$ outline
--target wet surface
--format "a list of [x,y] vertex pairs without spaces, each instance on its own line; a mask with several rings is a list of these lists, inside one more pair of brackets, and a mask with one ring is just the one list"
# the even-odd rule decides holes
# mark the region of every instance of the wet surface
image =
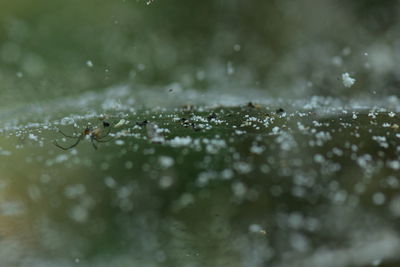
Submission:
[[[129,104],[129,97],[119,101],[107,98],[112,107],[93,108],[91,112],[66,115],[62,108],[34,123],[26,114],[2,129],[0,141],[1,198],[0,259],[11,266],[167,266],[397,266],[400,247],[399,228],[400,209],[399,176],[400,137],[398,112],[388,104],[387,109],[365,103],[357,109],[349,109],[328,98],[301,104],[272,105],[270,100],[230,105],[212,105],[192,104],[178,107],[138,108]],[[89,124],[104,136],[103,142],[93,141],[99,149],[94,148],[89,135],[72,149],[64,151],[53,144],[55,140],[62,146],[72,145]],[[60,132],[77,136],[73,138],[64,137]],[[104,120],[111,125],[104,127]]]

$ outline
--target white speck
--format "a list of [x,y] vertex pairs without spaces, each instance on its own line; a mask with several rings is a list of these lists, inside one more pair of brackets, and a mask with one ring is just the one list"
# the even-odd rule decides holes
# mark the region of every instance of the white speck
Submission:
[[115,143],[117,145],[123,145],[126,143],[122,140],[116,140]]
[[170,187],[173,183],[173,178],[169,176],[164,176],[160,178],[159,184],[162,189],[166,189]]
[[224,140],[220,139],[210,139],[212,140],[205,138],[207,139],[203,139],[203,143],[206,144],[206,149],[207,153],[214,154],[218,153],[219,150],[227,146]]
[[235,130],[235,134],[238,135],[242,135],[246,133],[246,131],[239,130]]
[[372,266],[379,266],[382,262],[382,260],[381,259],[377,259],[372,262]]
[[192,142],[192,138],[189,136],[185,137],[176,137],[169,142],[172,147],[176,147],[187,146],[191,144]]
[[400,161],[396,160],[392,160],[394,161],[389,161],[388,164],[389,168],[396,170],[399,170],[400,168]]
[[166,156],[160,156],[159,158],[159,162],[162,167],[164,168],[168,168],[174,165],[174,159],[172,157]]
[[112,188],[116,186],[116,181],[111,177],[107,177],[104,179],[104,183],[110,188]]
[[397,196],[393,198],[391,202],[389,207],[390,209],[390,210],[394,216],[399,217],[400,217],[400,195],[397,195]]
[[345,56],[347,56],[351,54],[351,52],[352,52],[350,47],[345,47],[344,49],[343,47],[342,54]]
[[242,174],[250,173],[252,171],[252,167],[249,163],[245,162],[239,162],[235,163],[234,167],[236,171]]
[[28,193],[29,197],[33,200],[36,200],[40,198],[41,196],[41,192],[38,186],[34,185],[32,185],[28,187]]
[[87,60],[86,63],[87,67],[92,68],[94,66],[92,61],[91,60]]
[[29,139],[34,141],[38,141],[38,136],[34,135],[35,134],[30,133],[28,136]]
[[132,193],[132,188],[127,186],[123,186],[118,189],[117,194],[118,198],[123,199],[128,198]]
[[180,198],[178,201],[180,202],[178,202],[181,207],[185,207],[194,202],[194,198],[192,194],[188,193],[184,193]]
[[332,58],[332,64],[336,65],[337,66],[341,66],[343,62],[343,59],[341,57],[337,56],[336,56]]
[[247,192],[247,188],[246,185],[241,182],[237,182],[232,185],[232,189],[235,196],[240,198],[245,196],[246,192]]
[[19,202],[14,202],[8,201],[0,204],[0,214],[3,216],[14,216],[23,214],[25,212],[25,208],[23,204]]
[[6,150],[3,150],[0,146],[0,155],[3,156],[7,156],[11,155],[11,152]]
[[63,125],[71,125],[75,123],[75,120],[73,118],[69,117],[65,117],[61,119],[60,124]]
[[233,50],[236,52],[238,52],[242,49],[241,48],[240,44],[236,44],[233,46]]
[[163,135],[162,134],[163,130],[158,127],[159,126],[154,123],[148,123],[146,126],[147,135],[150,140],[155,143],[164,143],[165,140]]
[[297,233],[295,233],[290,236],[290,243],[292,247],[293,248],[298,251],[301,252],[305,252],[309,250],[310,249],[310,245],[308,239],[304,235]]
[[323,156],[320,154],[315,154],[314,157],[314,161],[317,163],[323,163],[325,161],[324,156]]
[[200,70],[196,72],[196,76],[197,80],[202,81],[206,78],[206,73],[204,71]]
[[82,184],[77,184],[75,185],[70,185],[65,188],[64,193],[67,198],[73,199],[78,197],[84,194],[86,190],[84,185]]
[[69,211],[69,216],[74,220],[77,222],[81,223],[86,221],[88,217],[88,212],[87,208],[82,205],[78,205],[74,207]]
[[229,169],[226,169],[221,172],[221,177],[226,180],[227,180],[231,179],[234,175],[234,174],[233,170]]
[[255,144],[253,144],[250,150],[252,152],[250,153],[258,154],[262,154],[262,152],[266,149],[262,146],[258,146]]
[[228,75],[230,75],[234,74],[235,70],[233,66],[232,62],[228,62],[226,67],[226,71]]
[[249,227],[249,232],[253,233],[257,233],[266,234],[266,231],[258,224],[251,224]]
[[379,145],[384,148],[388,148],[389,147],[389,143],[388,145],[387,140],[385,136],[373,136],[372,139],[373,140],[377,142],[378,142]]
[[121,127],[126,124],[124,123],[126,122],[125,119],[121,119],[114,127],[117,128]]
[[375,205],[380,205],[384,204],[385,200],[385,195],[383,193],[379,192],[375,193],[372,197],[372,199]]
[[59,155],[55,158],[55,162],[58,163],[64,162],[68,160],[69,156],[68,158],[68,155],[62,154],[60,155]]
[[132,161],[129,161],[125,162],[125,168],[128,169],[132,169],[133,165],[133,162]]
[[296,212],[292,212],[288,217],[288,226],[293,229],[300,229],[304,224],[304,216],[300,213]]
[[343,73],[342,76],[342,81],[344,86],[348,88],[352,87],[354,84],[356,80],[357,79],[353,79],[355,78],[350,77],[349,73]]

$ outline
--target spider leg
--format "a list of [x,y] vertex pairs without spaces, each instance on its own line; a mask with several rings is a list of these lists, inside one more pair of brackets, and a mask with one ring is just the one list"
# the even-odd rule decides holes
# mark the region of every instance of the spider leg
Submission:
[[114,139],[113,137],[110,138],[106,140],[103,140],[103,138],[96,138],[95,140],[98,142],[103,143],[108,142]]
[[55,146],[56,146],[64,150],[68,150],[78,145],[81,140],[81,138],[78,138],[76,142],[70,146],[68,147],[64,147],[60,145],[55,141],[53,142]]
[[75,136],[71,136],[66,134],[60,130],[58,131],[64,136],[70,138],[77,138]]
[[107,127],[107,129],[108,131],[100,137],[98,138],[95,139],[100,139],[104,138],[108,136],[111,130],[110,127]]
[[91,138],[91,142],[95,150],[99,149],[98,148],[94,141],[97,139]]

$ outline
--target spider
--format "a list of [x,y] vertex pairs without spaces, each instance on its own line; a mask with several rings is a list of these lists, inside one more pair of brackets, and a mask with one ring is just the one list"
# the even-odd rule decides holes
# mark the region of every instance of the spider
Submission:
[[[91,142],[95,150],[96,149],[98,148],[96,144],[95,145],[95,141],[98,142],[102,143],[107,142],[113,139],[112,136],[110,139],[104,140],[109,134],[110,132],[110,123],[109,123],[105,121],[103,123],[103,128],[87,126],[79,136],[71,136],[64,133],[60,130],[59,131],[62,135],[68,138],[71,138],[76,139],[76,142],[70,146],[66,147],[64,147],[58,144],[57,141],[54,141],[54,145],[64,150],[68,150],[77,146],[82,139],[86,138],[90,139]],[[108,129],[106,133],[102,133],[104,129]]]

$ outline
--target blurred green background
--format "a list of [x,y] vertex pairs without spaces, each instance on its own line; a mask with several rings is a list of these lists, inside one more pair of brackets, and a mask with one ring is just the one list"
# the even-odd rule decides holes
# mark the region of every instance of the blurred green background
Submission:
[[[68,1],[50,0],[30,1],[26,0],[12,1],[2,0],[0,12],[0,105],[5,106],[38,101],[99,90],[112,86],[126,84],[134,86],[139,90],[150,90],[154,87],[176,86],[183,89],[210,90],[216,89],[228,91],[232,88],[260,88],[268,96],[295,97],[313,95],[352,96],[362,94],[395,94],[400,80],[397,65],[400,55],[399,33],[399,1],[360,0],[356,1],[334,0],[311,1],[267,0],[242,1],[238,0],[209,0],[197,1],[157,0],[148,5],[145,0],[72,0]],[[339,79],[343,72],[348,72],[357,79],[356,87],[344,89]]]
[[[400,245],[400,179],[399,87],[400,31],[399,1],[357,0],[254,0],[156,0],[149,4],[144,0],[20,0],[0,1],[0,266],[167,266],[254,266],[398,266]],[[89,140],[84,140],[72,150],[64,151],[53,145],[55,140],[66,146],[74,143],[73,139],[62,140],[61,129],[68,134],[82,133],[89,124],[102,127],[99,118],[105,118],[111,123],[111,133],[115,140],[99,144],[99,150],[93,149]],[[157,124],[167,133],[165,144],[154,143],[145,128],[136,124],[145,120]],[[357,80],[353,87],[345,88],[340,77],[346,72]],[[127,121],[122,128],[114,127],[123,119]],[[182,144],[179,138],[190,139],[189,145]],[[217,120],[208,119],[214,112]]]

